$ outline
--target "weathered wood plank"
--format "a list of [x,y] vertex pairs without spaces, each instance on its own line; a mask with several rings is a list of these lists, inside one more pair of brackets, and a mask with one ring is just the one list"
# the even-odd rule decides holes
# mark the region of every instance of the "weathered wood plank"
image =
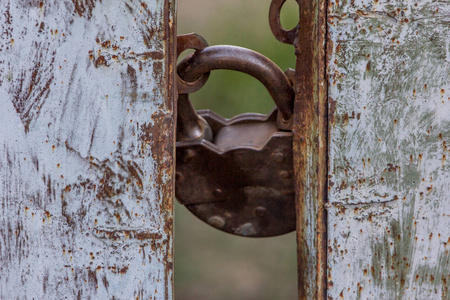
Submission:
[[80,0],[1,0],[0,5],[0,276],[0,299],[172,299],[172,262],[173,130],[173,48],[175,4],[173,0],[114,1]]
[[328,255],[328,298],[336,299],[449,299],[450,265],[450,179],[450,171],[448,142],[450,137],[450,2],[430,0],[410,1],[393,0],[367,1],[362,0],[348,1],[331,0],[328,9],[328,57],[330,138],[329,143],[329,172]]

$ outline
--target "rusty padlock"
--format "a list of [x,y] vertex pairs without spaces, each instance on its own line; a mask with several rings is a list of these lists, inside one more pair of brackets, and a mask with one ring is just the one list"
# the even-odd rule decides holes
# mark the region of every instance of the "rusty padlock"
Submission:
[[[200,219],[220,230],[237,235],[252,237],[266,237],[279,235],[295,230],[296,222],[293,173],[292,132],[292,110],[294,94],[290,80],[277,65],[263,55],[247,49],[233,46],[208,46],[200,36],[193,34],[178,37],[178,54],[188,48],[193,48],[197,51],[188,56],[178,64],[178,103],[176,161],[176,198]],[[195,111],[189,99],[189,94],[204,85],[210,72],[217,69],[228,69],[246,73],[256,78],[262,82],[276,103],[276,108],[268,115],[249,113],[226,119],[209,110]]]

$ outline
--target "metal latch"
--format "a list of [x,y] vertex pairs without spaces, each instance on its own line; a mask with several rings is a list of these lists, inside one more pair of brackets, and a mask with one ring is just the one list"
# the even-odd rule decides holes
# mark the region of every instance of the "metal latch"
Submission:
[[[294,94],[290,77],[294,71],[290,69],[284,73],[278,66],[265,56],[251,50],[234,46],[209,46],[203,38],[196,34],[180,35],[177,40],[177,55],[188,49],[196,50],[177,65],[178,81],[178,102],[176,160],[176,196],[179,202],[186,206],[196,216],[217,229],[240,236],[257,237],[267,237],[279,235],[296,230],[296,221],[292,142],[293,144],[292,121]],[[198,90],[206,83],[210,71],[219,69],[234,70],[248,74],[259,80],[266,88],[276,104],[274,110],[268,115],[249,113],[226,119],[209,110],[195,111],[189,99],[189,94]]]

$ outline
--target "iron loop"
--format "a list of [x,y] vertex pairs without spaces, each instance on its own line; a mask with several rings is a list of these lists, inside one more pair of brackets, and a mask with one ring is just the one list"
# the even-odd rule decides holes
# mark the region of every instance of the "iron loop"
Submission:
[[211,46],[190,55],[183,59],[178,65],[178,74],[183,80],[191,82],[196,80],[205,74],[213,70],[224,69],[239,71],[252,76],[259,80],[266,88],[273,99],[284,120],[289,120],[293,112],[294,92],[290,81],[281,69],[272,61],[263,55],[248,49],[235,46]]
[[299,28],[299,25],[295,26],[292,30],[285,30],[281,24],[281,20],[280,13],[281,15],[281,10],[286,0],[272,0],[270,7],[269,14],[269,21],[270,27],[276,39],[285,44],[295,45],[295,42]]
[[[201,36],[195,33],[191,33],[189,34],[179,35],[177,38],[177,57],[186,50],[191,49],[198,51],[202,50],[209,46],[205,39]],[[209,72],[204,74],[199,78],[193,82],[189,82],[184,80],[177,74],[177,86],[179,94],[187,94],[195,92],[202,88],[204,84],[205,84],[209,77],[210,73]]]

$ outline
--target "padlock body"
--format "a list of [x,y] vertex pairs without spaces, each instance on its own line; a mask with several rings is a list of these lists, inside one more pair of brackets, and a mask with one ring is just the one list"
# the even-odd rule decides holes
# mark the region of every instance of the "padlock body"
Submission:
[[195,215],[209,224],[223,231],[242,236],[265,237],[283,234],[295,230],[295,208],[293,170],[292,133],[278,131],[276,127],[276,112],[266,117],[253,114],[242,115],[228,121],[209,111],[199,113],[210,124],[214,134],[213,142],[202,140],[177,142],[177,159],[176,198]]
[[256,123],[239,124],[222,127],[216,134],[213,140],[213,144],[222,151],[227,151],[235,148],[244,147],[259,149],[263,148],[269,140],[278,130],[275,122],[258,122]]

